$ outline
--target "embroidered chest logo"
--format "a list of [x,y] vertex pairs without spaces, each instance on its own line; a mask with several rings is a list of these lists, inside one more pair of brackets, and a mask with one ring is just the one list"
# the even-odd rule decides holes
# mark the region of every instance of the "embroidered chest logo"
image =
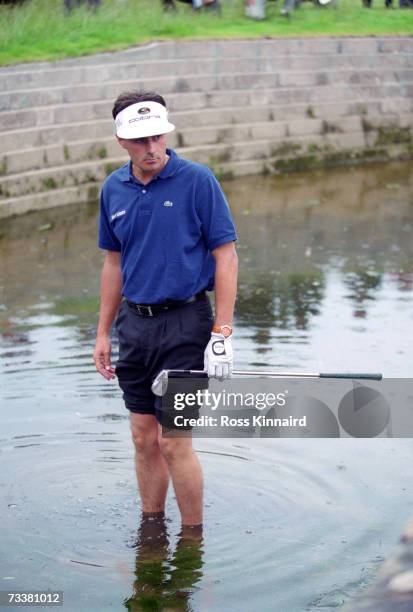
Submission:
[[126,214],[126,210],[121,210],[111,215],[111,219],[113,222],[113,220]]
[[171,207],[173,206],[173,202],[169,200],[165,200],[167,201],[164,201],[163,206],[166,207]]

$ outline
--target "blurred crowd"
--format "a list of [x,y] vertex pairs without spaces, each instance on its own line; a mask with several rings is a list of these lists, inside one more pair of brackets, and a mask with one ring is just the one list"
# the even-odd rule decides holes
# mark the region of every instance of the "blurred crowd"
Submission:
[[[399,0],[399,7],[402,8],[413,8],[413,0]],[[371,8],[373,4],[373,0],[362,0],[363,5],[368,8]],[[385,6],[388,8],[392,8],[394,4],[392,0],[385,0]]]
[[[194,11],[219,13],[221,9],[221,2],[225,0],[160,0],[165,11],[173,13],[177,10],[177,2],[183,3],[191,6]],[[334,7],[338,4],[339,0],[282,0],[281,15],[289,16],[293,10],[298,8],[304,2],[312,2],[315,6],[325,7],[330,5]],[[256,19],[264,19],[266,15],[266,3],[271,0],[245,0],[245,12],[246,16]],[[101,3],[101,0],[62,0],[67,13],[76,8],[84,5],[93,10],[97,10]],[[413,8],[413,0],[384,0],[385,7],[390,8]],[[0,0],[0,4],[21,4],[25,0]],[[373,0],[361,0],[362,5],[367,8],[373,8]]]
[[[216,11],[220,11],[220,0],[161,0],[165,11],[173,12],[177,10],[176,1],[191,5],[194,10]],[[339,0],[283,0],[281,11],[281,15],[288,16],[293,10],[298,8],[304,1],[308,1],[318,6],[323,7],[330,5],[335,7]],[[249,17],[257,19],[264,19],[266,11],[266,2],[269,0],[245,0],[245,14]],[[413,8],[413,0],[384,0],[384,3],[387,8],[393,8],[398,1],[399,8]],[[373,4],[373,0],[361,0],[363,7],[371,8]]]

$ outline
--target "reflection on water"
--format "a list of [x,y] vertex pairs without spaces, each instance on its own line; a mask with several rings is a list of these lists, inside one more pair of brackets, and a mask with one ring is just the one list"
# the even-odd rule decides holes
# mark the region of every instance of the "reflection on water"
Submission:
[[382,284],[382,274],[369,270],[356,270],[346,275],[345,284],[350,291],[346,297],[353,303],[354,307],[353,313],[354,317],[363,318],[367,317],[367,311],[368,301],[375,300],[375,295]]
[[309,326],[311,315],[318,315],[322,301],[324,284],[324,278],[321,271],[314,270],[300,273],[291,273],[278,277],[256,274],[248,284],[241,285],[239,297],[237,303],[237,323],[245,328],[253,325],[257,332],[253,336],[259,352],[265,352],[265,345],[271,343],[271,328],[306,330]]
[[[171,494],[167,506],[168,523],[139,523],[140,501],[137,497],[128,420],[117,386],[98,377],[91,359],[97,319],[99,278],[103,255],[96,248],[97,205],[80,205],[3,221],[0,231],[0,313],[1,431],[0,436],[2,541],[4,554],[0,562],[0,588],[63,588],[68,609],[89,612],[117,609],[143,610],[276,611],[333,610],[371,580],[411,512],[413,494],[406,484],[403,468],[411,463],[413,452],[409,440],[247,440],[196,440],[205,473],[206,520],[203,540],[189,541],[179,535],[179,516]],[[413,281],[413,184],[412,163],[267,178],[253,177],[225,184],[239,232],[240,280],[236,313],[235,358],[238,368],[383,371],[386,376],[411,377]]]
[[123,602],[125,606],[129,611],[160,610],[164,609],[188,611],[193,609],[189,599],[202,577],[202,567],[203,543],[202,534],[184,532],[180,534],[172,552],[169,550],[170,542],[165,518],[144,517],[141,520],[135,545],[136,550],[135,579],[133,585],[133,595]]

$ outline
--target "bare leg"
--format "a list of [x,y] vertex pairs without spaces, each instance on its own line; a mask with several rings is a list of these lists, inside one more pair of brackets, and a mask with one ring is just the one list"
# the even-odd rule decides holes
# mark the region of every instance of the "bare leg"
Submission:
[[159,435],[159,427],[157,422],[155,416],[130,413],[130,420],[132,436],[135,447],[135,460],[137,480],[143,507],[143,512],[146,514],[158,513],[164,511],[166,497],[169,481],[168,467],[161,452],[158,439]]
[[160,447],[168,466],[171,475],[176,496],[182,519],[182,524],[185,526],[202,524],[203,502],[203,479],[201,466],[192,446],[192,437],[174,438],[162,437],[160,440]]

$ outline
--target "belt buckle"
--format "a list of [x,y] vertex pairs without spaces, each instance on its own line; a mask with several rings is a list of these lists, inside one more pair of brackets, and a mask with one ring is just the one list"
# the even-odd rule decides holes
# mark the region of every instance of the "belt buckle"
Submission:
[[[136,307],[139,315],[142,316],[147,316],[152,317],[154,316],[151,306],[141,305],[137,304]],[[146,309],[147,313],[145,313],[144,314],[143,309]]]

